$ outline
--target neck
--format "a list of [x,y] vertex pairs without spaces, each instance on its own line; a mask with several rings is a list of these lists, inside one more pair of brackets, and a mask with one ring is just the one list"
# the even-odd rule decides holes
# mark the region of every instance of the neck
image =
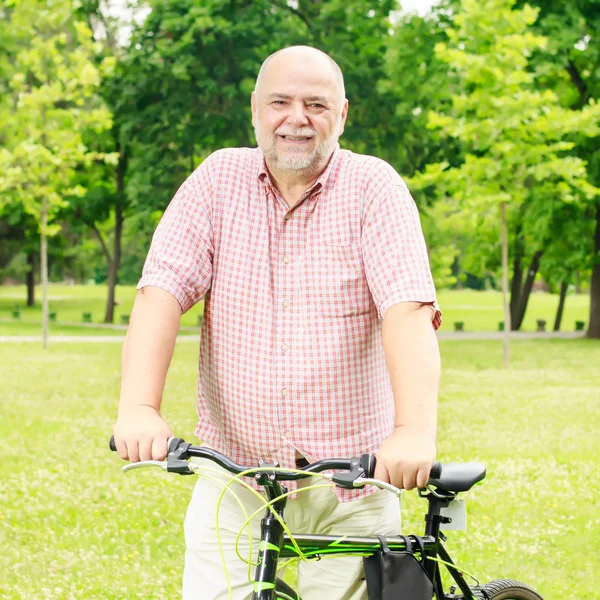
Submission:
[[282,171],[272,164],[266,156],[265,160],[273,182],[290,207],[298,202],[305,191],[313,186],[331,159],[332,153],[323,163],[312,169],[293,171]]
[[303,193],[315,183],[322,171],[303,173],[299,172],[295,173],[283,172],[268,167],[274,184],[286,200],[290,197],[299,199]]

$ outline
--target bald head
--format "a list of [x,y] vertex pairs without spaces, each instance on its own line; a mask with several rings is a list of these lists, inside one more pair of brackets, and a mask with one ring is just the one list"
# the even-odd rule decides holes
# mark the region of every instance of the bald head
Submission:
[[256,81],[255,90],[258,94],[266,77],[277,77],[278,72],[292,68],[300,67],[320,73],[325,77],[331,76],[331,81],[340,102],[345,101],[345,89],[342,71],[336,62],[325,52],[309,46],[292,46],[280,50],[267,57],[260,68]]

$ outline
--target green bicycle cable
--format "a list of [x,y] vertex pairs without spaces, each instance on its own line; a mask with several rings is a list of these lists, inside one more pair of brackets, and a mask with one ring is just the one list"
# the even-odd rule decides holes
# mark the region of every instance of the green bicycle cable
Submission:
[[[260,501],[267,503],[266,499],[262,496],[247,483],[238,479],[237,477],[225,471],[203,466],[201,467],[192,463],[191,468],[197,472],[203,469],[199,476],[204,476],[211,481],[215,482],[222,486],[223,490],[220,495],[217,502],[215,524],[217,541],[220,555],[225,575],[230,600],[232,599],[232,590],[221,540],[220,535],[219,518],[220,506],[226,492],[232,493],[242,508],[243,514],[247,518],[247,511],[235,493],[230,487],[232,483],[236,482],[250,491],[256,494]],[[241,556],[236,543],[236,553],[241,560],[248,564],[248,581],[253,582],[251,571],[251,566],[256,566],[251,560],[253,539],[249,519],[248,519],[240,531],[240,536],[247,522],[248,526],[249,561]],[[204,475],[206,471],[211,472],[229,480],[226,483],[215,478]]]
[[[265,504],[251,515],[247,519],[243,525],[236,539],[236,553],[238,546],[240,537],[244,528],[249,522],[267,507],[272,507],[272,505],[278,501],[291,495],[306,492],[313,489],[332,488],[332,484],[327,484],[325,485],[315,485],[309,486],[292,491],[289,491],[277,497],[270,501],[265,500]],[[300,560],[306,560],[304,553],[301,552],[290,531],[285,526],[284,528],[294,547],[298,552]],[[238,556],[243,560],[239,553]],[[317,472],[313,475],[319,475]]]
[[[261,501],[264,504],[248,518],[242,527],[236,539],[236,553],[239,558],[249,566],[249,571],[252,566],[257,566],[257,564],[252,562],[251,555],[249,560],[244,559],[239,552],[239,541],[241,533],[248,523],[253,518],[266,508],[268,508],[282,526],[300,559],[305,560],[304,555],[294,538],[286,523],[282,520],[275,510],[272,505],[276,502],[295,493],[297,494],[312,489],[326,487],[333,487],[333,484],[310,486],[285,493],[269,501],[263,496],[248,484],[240,480],[248,471],[232,477],[231,481],[226,485],[230,486],[235,480],[252,491]],[[260,469],[252,469],[251,472],[262,471],[272,471],[289,472],[303,474],[307,474],[307,472],[296,469],[289,469],[268,467]],[[309,473],[308,475],[324,477],[321,473]]]
[[[290,495],[295,492],[289,492],[269,502],[260,493],[240,478],[253,473],[264,471],[269,471],[295,472],[306,474],[306,472],[298,470],[268,467],[262,468],[253,468],[236,475],[215,469],[207,468],[203,466],[201,470],[212,472],[230,480],[226,483],[219,481],[216,482],[223,486],[223,490],[219,496],[216,509],[216,528],[219,532],[218,517],[221,503],[227,491],[233,493],[236,498],[235,494],[229,487],[236,482],[252,492],[264,504],[255,514],[267,507],[280,523],[290,539],[297,553],[300,557],[304,556],[293,536],[285,523],[277,513],[271,504],[280,498]],[[236,539],[236,553],[240,559],[248,565],[248,581],[253,582],[251,571],[252,566],[257,566],[252,561],[252,538],[249,523],[251,519],[247,518]],[[249,530],[249,561],[242,557],[239,551],[239,539],[246,524],[248,524]],[[219,548],[226,575],[226,579],[230,598],[232,598],[232,592],[225,564],[223,551],[219,535],[218,537]],[[200,466],[196,465],[192,463],[192,468],[195,472],[200,470]],[[310,486],[296,491],[301,492],[317,486]],[[321,475],[318,473],[309,473],[314,476]],[[244,516],[247,517],[247,513],[244,509]],[[209,479],[215,481],[214,477]]]
[[[219,554],[223,568],[226,583],[230,600],[234,597],[227,568],[225,556],[221,538],[218,520],[219,516],[218,506],[216,514],[216,536]],[[211,481],[225,488],[225,490],[232,494],[240,507],[245,517],[247,517],[247,512],[243,504],[235,492],[231,489],[227,489],[227,484],[217,478],[205,474],[205,471],[227,476],[226,474],[216,469],[202,467],[202,476]],[[250,524],[248,523],[249,552],[252,553],[252,536]],[[195,471],[200,469],[192,463],[190,468]]]
[[479,580],[473,575],[464,569],[460,567],[455,564],[447,562],[442,559],[436,557],[426,556],[427,560],[439,563],[444,565],[447,567],[453,568],[472,579],[477,585],[481,585],[480,584]]

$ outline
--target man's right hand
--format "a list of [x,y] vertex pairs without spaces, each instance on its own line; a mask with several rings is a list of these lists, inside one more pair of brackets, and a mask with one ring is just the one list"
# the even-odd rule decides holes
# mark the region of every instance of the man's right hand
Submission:
[[173,432],[154,407],[146,405],[136,405],[121,411],[113,428],[114,437],[117,450],[121,458],[133,462],[148,460],[164,460],[167,454],[169,438],[174,437]]

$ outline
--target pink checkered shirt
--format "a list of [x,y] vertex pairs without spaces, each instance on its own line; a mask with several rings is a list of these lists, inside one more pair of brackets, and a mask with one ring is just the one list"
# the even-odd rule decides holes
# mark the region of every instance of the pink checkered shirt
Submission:
[[[394,428],[394,402],[381,339],[381,318],[391,305],[406,301],[430,303],[435,307],[434,328],[441,324],[417,209],[404,182],[386,162],[337,148],[323,173],[291,211],[270,178],[261,150],[242,148],[217,151],[204,161],[179,189],[158,225],[138,288],[154,285],[174,295],[185,312],[204,297],[205,301],[197,392],[198,423],[195,434],[207,444],[243,465],[256,465],[260,459],[293,468],[297,450],[311,461],[327,458],[347,458],[376,450]],[[368,492],[339,490],[337,495],[343,502]]]

